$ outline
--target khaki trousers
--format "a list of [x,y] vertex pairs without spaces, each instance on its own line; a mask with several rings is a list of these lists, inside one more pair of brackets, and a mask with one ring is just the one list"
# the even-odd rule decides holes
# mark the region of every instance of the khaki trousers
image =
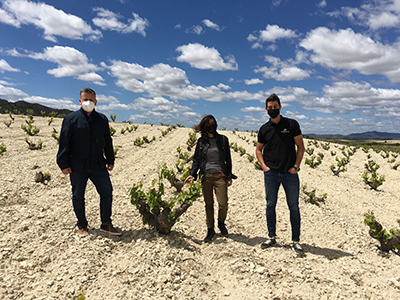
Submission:
[[224,222],[226,218],[228,209],[228,188],[227,181],[225,178],[225,176],[220,173],[205,173],[202,183],[202,190],[205,203],[206,217],[206,223],[208,228],[214,228],[214,201],[213,192],[215,191],[216,196],[218,204],[218,222]]

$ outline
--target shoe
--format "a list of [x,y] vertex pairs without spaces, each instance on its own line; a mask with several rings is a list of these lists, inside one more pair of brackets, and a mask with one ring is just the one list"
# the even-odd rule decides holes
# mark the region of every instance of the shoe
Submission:
[[293,242],[292,247],[292,249],[296,252],[303,253],[304,251],[299,242]]
[[228,231],[224,223],[225,222],[222,222],[218,221],[218,227],[220,230],[222,236],[226,236],[228,235]]
[[275,244],[276,244],[276,239],[274,238],[270,238],[261,244],[261,248],[264,249],[268,248]]
[[84,237],[82,236],[87,236],[88,234],[88,228],[86,227],[82,227],[84,228],[78,228],[78,235]]
[[100,231],[107,233],[111,235],[120,236],[123,234],[112,226],[114,225],[111,225],[105,228],[100,228]]
[[211,242],[213,237],[214,237],[215,233],[215,232],[213,228],[209,228],[208,231],[207,235],[204,240],[205,243]]

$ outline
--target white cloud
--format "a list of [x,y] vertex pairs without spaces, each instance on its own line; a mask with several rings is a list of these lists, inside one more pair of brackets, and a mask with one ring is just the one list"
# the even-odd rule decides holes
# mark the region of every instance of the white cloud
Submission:
[[240,109],[240,111],[247,112],[264,112],[265,110],[266,109],[260,106],[261,107],[248,106],[250,107],[245,107]]
[[263,84],[264,82],[264,81],[258,78],[254,78],[252,79],[245,79],[244,81],[246,85],[248,85]]
[[266,66],[260,67],[254,70],[255,73],[263,73],[263,78],[272,78],[278,81],[303,80],[310,77],[310,71],[304,70],[296,66],[296,62],[291,60],[285,61],[281,61],[280,58],[271,56],[265,56],[265,60],[272,65],[270,67]]
[[74,77],[80,80],[93,82],[98,85],[105,85],[103,78],[94,72],[100,69],[99,67],[93,64],[89,63],[87,56],[83,53],[71,47],[53,46],[55,47],[46,47],[42,53],[28,52],[20,53],[13,49],[12,51],[8,51],[8,54],[20,57],[29,57],[38,60],[42,60],[52,62],[58,64],[57,68],[48,70],[47,73],[59,78],[60,77]]
[[7,87],[1,84],[0,85],[0,98],[5,99],[15,99],[19,100],[28,96],[29,95],[22,91],[21,90],[10,87]]
[[204,19],[202,22],[204,25],[210,28],[214,29],[218,31],[222,31],[221,30],[220,26],[213,22],[207,19]]
[[3,59],[0,59],[0,73],[4,73],[4,71],[13,72],[20,72],[20,70],[15,68],[12,68],[8,63],[8,62]]
[[368,83],[360,83],[341,81],[343,82],[336,82],[332,85],[323,87],[324,94],[322,97],[298,98],[297,101],[303,104],[305,109],[313,110],[324,113],[331,113],[346,114],[356,110],[362,110],[365,116],[365,109],[373,109],[379,107],[391,108],[400,106],[400,90],[396,89],[388,89],[374,88]]
[[318,4],[317,2],[317,6],[322,8],[327,6],[327,1],[325,0],[320,1]]
[[201,34],[203,30],[202,26],[198,25],[196,25],[192,27],[192,32],[198,35],[199,35]]
[[105,30],[111,30],[116,31],[122,33],[129,33],[136,32],[142,35],[142,36],[146,36],[146,30],[150,24],[146,18],[142,19],[137,13],[132,13],[134,19],[128,19],[128,24],[123,23],[119,20],[123,18],[123,16],[115,13],[103,8],[98,7],[93,9],[97,13],[97,17],[92,20],[95,25]]
[[257,48],[261,47],[264,42],[269,42],[274,43],[279,39],[287,39],[296,38],[297,34],[293,31],[289,29],[284,29],[280,27],[277,25],[267,25],[266,29],[264,30],[256,31],[251,34],[247,37],[247,40],[252,43],[252,48]]
[[368,27],[373,30],[378,30],[382,28],[397,28],[400,24],[400,0],[380,0],[378,1],[374,1],[368,2],[362,5],[358,8],[350,7],[344,7],[339,11],[335,11],[331,13],[332,16],[339,17],[343,15],[352,21],[356,21],[360,25]]
[[218,51],[214,48],[209,48],[205,46],[198,43],[197,43],[180,46],[175,50],[182,54],[176,59],[181,62],[185,62],[189,63],[192,67],[200,69],[210,69],[215,71],[238,70],[238,66],[233,56],[228,56],[223,59]]
[[133,115],[129,118],[132,120],[142,120],[155,119],[160,122],[170,120],[190,121],[194,118],[200,118],[200,115],[194,112],[190,107],[179,105],[179,104],[169,100],[162,97],[146,98],[141,97],[136,99],[129,105],[131,109],[137,110],[142,112],[142,114]]
[[59,36],[70,39],[81,39],[85,38],[89,40],[98,40],[102,36],[100,31],[94,30],[82,19],[76,16],[64,12],[44,3],[38,3],[25,0],[5,0],[3,3],[3,8],[0,12],[0,22],[17,27],[18,28],[22,25],[33,25],[43,30],[45,39],[54,42],[58,41],[57,40],[56,36]]
[[365,75],[381,74],[385,76],[393,83],[400,83],[400,61],[398,58],[400,55],[400,50],[398,46],[394,47],[376,42],[369,37],[356,33],[351,29],[335,31],[324,27],[320,27],[309,32],[304,40],[301,41],[300,45],[307,50],[312,52],[311,59],[314,63],[319,64],[325,67],[337,69],[346,69],[355,70]]
[[37,103],[41,104],[45,106],[61,109],[78,110],[80,107],[78,100],[76,100],[76,103],[68,99],[58,99],[48,98],[37,96],[29,96],[22,99],[23,100],[27,102],[33,103]]

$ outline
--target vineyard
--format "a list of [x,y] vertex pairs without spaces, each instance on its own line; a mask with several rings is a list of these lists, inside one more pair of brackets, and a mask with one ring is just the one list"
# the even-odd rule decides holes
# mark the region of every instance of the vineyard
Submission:
[[70,179],[61,173],[55,162],[62,119],[16,115],[0,114],[0,299],[78,299],[139,299],[387,299],[397,299],[400,292],[399,253],[395,246],[388,251],[380,251],[381,243],[369,234],[370,227],[365,224],[374,220],[380,222],[388,237],[397,235],[400,203],[400,158],[398,153],[359,146],[351,146],[305,139],[306,150],[299,174],[301,183],[300,210],[302,219],[301,244],[306,254],[300,258],[289,248],[291,233],[289,215],[283,189],[280,190],[277,211],[277,246],[263,251],[259,246],[267,237],[265,214],[265,196],[262,170],[258,170],[254,156],[257,137],[255,133],[241,131],[218,131],[230,138],[233,172],[238,177],[229,188],[229,209],[226,224],[230,234],[223,238],[217,229],[216,237],[211,244],[202,244],[206,232],[204,204],[201,197],[195,201],[179,216],[168,234],[161,234],[148,223],[143,225],[143,218],[132,198],[132,187],[136,187],[134,195],[142,195],[162,179],[165,199],[176,197],[180,191],[172,183],[170,170],[175,172],[177,182],[191,164],[190,157],[194,152],[192,129],[170,124],[135,124],[110,122],[116,155],[115,168],[110,174],[114,189],[113,224],[124,232],[121,237],[109,237],[99,231],[100,221],[98,195],[92,183],[88,183],[86,191],[86,211],[89,224],[89,236],[81,238],[76,235],[75,218],[72,207]]

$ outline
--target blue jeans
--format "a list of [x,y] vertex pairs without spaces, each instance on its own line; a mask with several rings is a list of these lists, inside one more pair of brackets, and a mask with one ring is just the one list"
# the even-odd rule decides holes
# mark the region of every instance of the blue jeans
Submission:
[[106,168],[100,170],[92,171],[74,172],[70,173],[70,179],[72,187],[72,201],[75,214],[78,220],[77,223],[78,228],[83,228],[89,226],[85,215],[85,191],[88,179],[92,181],[96,188],[96,189],[100,196],[100,204],[101,228],[105,228],[111,225],[112,201],[112,192],[113,190],[108,171]]
[[292,174],[288,172],[279,172],[271,170],[264,172],[264,178],[266,197],[267,204],[266,205],[266,213],[268,232],[269,237],[276,237],[276,207],[279,187],[282,183],[286,195],[287,204],[290,211],[290,219],[292,231],[292,241],[300,241],[300,224],[301,220],[299,208],[299,179],[298,174]]

